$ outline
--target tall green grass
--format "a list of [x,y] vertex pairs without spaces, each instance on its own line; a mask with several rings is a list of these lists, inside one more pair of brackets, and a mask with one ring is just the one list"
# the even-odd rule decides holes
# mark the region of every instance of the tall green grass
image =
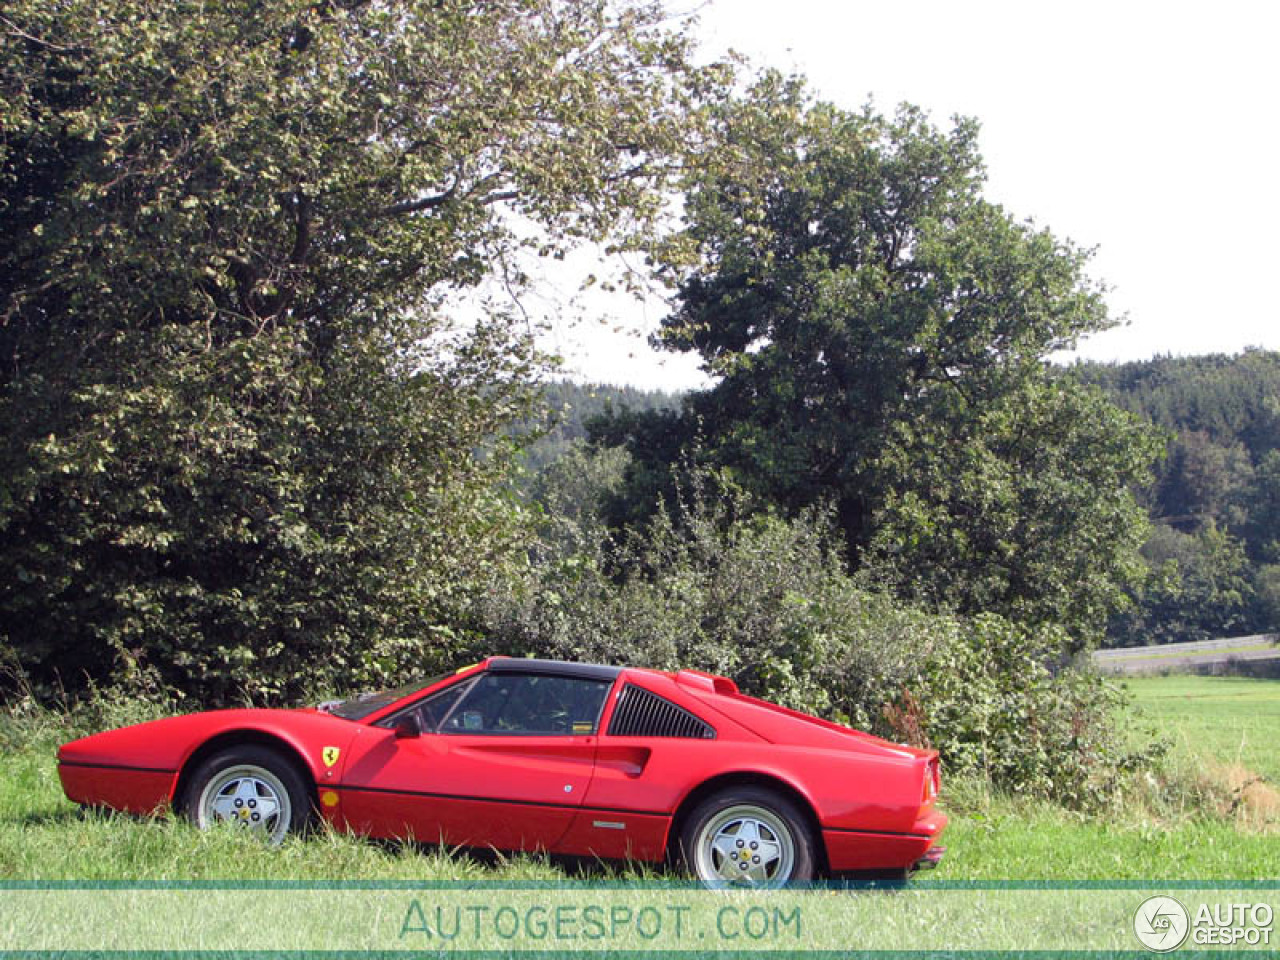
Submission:
[[[372,842],[324,831],[271,848],[232,831],[201,832],[175,817],[138,818],[80,811],[61,794],[54,759],[57,745],[65,739],[164,711],[123,702],[102,702],[70,716],[29,707],[0,714],[0,880],[111,880],[484,881],[555,882],[566,878],[566,866],[540,857],[472,856],[464,853]],[[916,878],[921,885],[970,880],[1051,881],[1273,879],[1280,875],[1280,832],[1256,821],[1245,824],[1170,788],[1162,773],[1140,774],[1128,802],[1094,818],[1071,813],[1051,803],[1001,795],[974,781],[946,781],[943,800],[953,819],[943,840],[949,851],[939,870]],[[1277,768],[1277,725],[1280,721],[1280,682],[1171,677],[1135,681],[1132,686],[1147,715],[1173,740],[1178,763],[1192,772],[1213,757],[1236,760],[1271,775]],[[650,867],[587,866],[587,877],[632,879],[658,876]]]

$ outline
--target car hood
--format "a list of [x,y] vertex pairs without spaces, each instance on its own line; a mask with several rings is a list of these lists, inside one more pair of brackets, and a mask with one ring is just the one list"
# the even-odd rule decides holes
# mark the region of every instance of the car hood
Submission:
[[102,732],[65,743],[58,750],[58,762],[169,771],[179,769],[198,745],[219,734],[237,731],[252,731],[276,737],[290,744],[311,762],[306,745],[318,735],[329,734],[335,743],[345,745],[359,728],[359,724],[313,710],[232,709],[202,712],[166,718]]

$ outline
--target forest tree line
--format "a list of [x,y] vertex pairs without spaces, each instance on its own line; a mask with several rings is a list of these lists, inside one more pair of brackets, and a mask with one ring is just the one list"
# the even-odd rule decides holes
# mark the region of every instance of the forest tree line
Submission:
[[[1280,632],[1280,354],[1249,349],[1241,354],[1188,357],[1163,356],[1126,363],[1078,363],[1060,371],[1061,376],[1101,388],[1112,402],[1148,421],[1164,448],[1151,473],[1133,488],[1151,524],[1140,550],[1144,570],[1126,589],[1127,603],[1110,617],[1103,642],[1109,645],[1135,645],[1196,640],[1253,633]],[[553,425],[529,447],[528,465],[535,474],[576,443],[592,444],[609,435],[611,421],[644,412],[677,408],[680,394],[600,384],[578,384],[558,380],[544,388]]]
[[1151,530],[1141,550],[1148,574],[1132,591],[1134,605],[1114,618],[1107,635],[1112,643],[1123,645],[1194,640],[1262,632],[1280,632],[1280,353],[1249,350],[1234,356],[1163,357],[1122,364],[1080,364],[1070,371],[1082,380],[1100,386],[1119,405],[1149,420],[1165,439],[1165,455],[1156,463],[1153,480],[1138,491],[1150,518]]

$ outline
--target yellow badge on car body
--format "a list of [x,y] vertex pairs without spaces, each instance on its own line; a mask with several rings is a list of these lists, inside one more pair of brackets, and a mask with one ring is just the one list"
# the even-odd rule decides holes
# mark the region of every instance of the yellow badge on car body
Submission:
[[340,749],[335,746],[325,746],[322,751],[322,759],[326,767],[333,767],[338,761],[340,754]]

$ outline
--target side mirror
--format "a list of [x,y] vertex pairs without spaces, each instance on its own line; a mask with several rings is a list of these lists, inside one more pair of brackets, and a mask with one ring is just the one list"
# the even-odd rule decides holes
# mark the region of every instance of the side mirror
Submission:
[[393,729],[395,739],[415,738],[420,736],[422,732],[421,722],[417,711],[411,711],[398,719]]

